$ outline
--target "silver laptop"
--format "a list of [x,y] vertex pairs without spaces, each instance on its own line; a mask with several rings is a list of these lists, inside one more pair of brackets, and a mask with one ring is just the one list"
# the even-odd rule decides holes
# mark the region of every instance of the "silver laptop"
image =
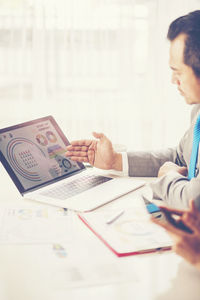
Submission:
[[19,191],[25,198],[42,202],[82,212],[92,210],[121,196],[144,185],[144,181],[131,178],[113,178],[96,174],[95,171],[86,169],[82,163],[74,162],[65,156],[66,148],[70,143],[69,142],[52,116],[46,117],[9,127],[0,130],[0,158],[3,165],[12,179]]

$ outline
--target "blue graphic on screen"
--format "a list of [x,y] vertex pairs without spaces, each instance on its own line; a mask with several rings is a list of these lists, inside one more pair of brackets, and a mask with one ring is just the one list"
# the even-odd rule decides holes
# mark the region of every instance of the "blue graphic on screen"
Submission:
[[0,147],[1,151],[14,172],[24,188],[24,189],[28,189],[60,177],[67,174],[67,175],[75,171],[80,169],[79,165],[65,156],[66,146],[59,134],[57,132],[50,120],[46,120],[39,123],[28,125],[25,127],[20,127],[0,135]]

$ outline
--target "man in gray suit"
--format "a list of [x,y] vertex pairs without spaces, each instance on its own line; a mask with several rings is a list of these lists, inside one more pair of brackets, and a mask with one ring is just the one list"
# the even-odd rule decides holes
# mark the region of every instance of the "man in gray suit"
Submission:
[[81,162],[88,162],[95,167],[103,169],[112,169],[120,171],[127,171],[128,176],[158,176],[157,180],[151,184],[154,198],[161,199],[167,202],[169,205],[179,207],[187,207],[190,199],[196,198],[200,193],[200,175],[199,173],[200,159],[197,160],[195,177],[191,179],[187,177],[192,150],[194,125],[200,112],[200,9],[179,18],[172,22],[169,28],[167,36],[170,42],[170,59],[169,63],[172,70],[172,83],[176,84],[179,91],[189,105],[194,105],[192,112],[190,127],[181,140],[177,148],[173,149],[167,149],[163,151],[147,152],[138,152],[118,153],[114,151],[111,141],[103,133],[92,133],[97,140],[81,140],[72,142],[68,149],[66,155],[71,157],[71,159]]

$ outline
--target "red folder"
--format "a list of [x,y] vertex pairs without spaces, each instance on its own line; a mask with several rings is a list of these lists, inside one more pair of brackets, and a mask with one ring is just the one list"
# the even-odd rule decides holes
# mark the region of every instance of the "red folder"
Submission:
[[[162,241],[159,246],[159,242],[157,242],[157,245],[153,246],[151,245],[143,247],[141,245],[141,249],[134,249],[134,245],[131,244],[131,237],[130,240],[130,246],[126,247],[126,245],[123,250],[123,242],[122,244],[122,248],[120,249],[119,245],[115,244],[116,239],[112,240],[112,232],[111,232],[110,236],[106,233],[105,226],[101,228],[101,225],[98,229],[95,223],[92,224],[92,220],[98,220],[98,216],[97,212],[94,216],[90,215],[95,213],[91,212],[90,213],[80,214],[78,214],[78,216],[87,227],[106,245],[113,253],[119,257],[149,253],[160,251],[170,250],[171,249],[172,241],[163,229],[158,227],[157,225],[153,224],[151,225],[157,227],[156,231],[158,230],[159,234],[163,235]],[[115,225],[119,224],[123,224],[124,220],[116,220]],[[108,226],[108,230],[114,231],[114,229],[113,224]],[[146,236],[142,237],[142,235],[141,235],[140,239],[145,238],[143,239],[147,238]],[[121,236],[119,233],[119,238],[120,240]],[[117,233],[115,237],[116,238],[117,238]],[[152,234],[152,239],[153,237],[153,232]],[[101,218],[100,221],[102,221]]]

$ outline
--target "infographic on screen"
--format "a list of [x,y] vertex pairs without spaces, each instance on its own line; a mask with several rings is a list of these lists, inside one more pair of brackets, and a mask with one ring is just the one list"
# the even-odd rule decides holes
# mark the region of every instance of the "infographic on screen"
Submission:
[[80,169],[77,163],[72,161],[68,158],[65,158],[66,146],[49,119],[41,122],[14,129],[8,132],[0,134],[0,147],[1,151],[24,188],[24,189],[28,189],[52,180]]

